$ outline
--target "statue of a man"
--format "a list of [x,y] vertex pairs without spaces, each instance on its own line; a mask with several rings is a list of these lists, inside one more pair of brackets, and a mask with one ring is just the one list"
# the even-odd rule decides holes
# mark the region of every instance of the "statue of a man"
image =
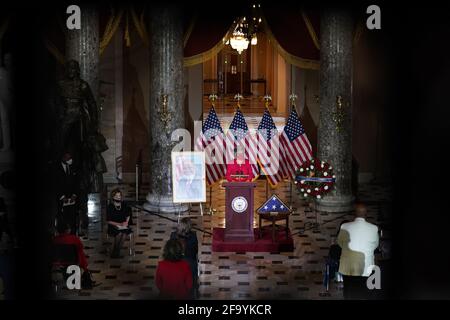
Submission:
[[61,105],[60,114],[61,136],[63,148],[78,152],[82,141],[86,140],[88,136],[98,132],[98,111],[96,102],[88,83],[80,78],[80,70],[78,62],[74,60],[70,60],[66,62],[65,71],[65,76],[58,84],[58,95],[61,100],[59,104]]
[[80,199],[80,204],[81,212],[87,211],[87,197],[89,193],[97,193],[102,191],[103,180],[102,176],[106,169],[106,165],[101,153],[107,150],[105,139],[99,132],[99,113],[95,99],[88,83],[80,78],[80,68],[78,62],[74,60],[68,60],[65,66],[65,77],[58,82],[58,100],[56,104],[59,112],[59,123],[60,127],[59,134],[60,144],[59,153],[70,152],[73,156],[74,162],[78,164],[78,180],[81,182],[79,187],[83,195]]

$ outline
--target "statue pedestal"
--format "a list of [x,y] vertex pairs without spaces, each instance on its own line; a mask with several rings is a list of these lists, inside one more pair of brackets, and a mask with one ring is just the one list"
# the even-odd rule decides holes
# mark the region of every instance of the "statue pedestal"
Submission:
[[167,213],[180,213],[185,212],[189,210],[189,205],[185,204],[173,203],[173,196],[167,196],[151,194],[148,194],[146,198],[147,202],[144,205],[144,209],[152,212]]
[[343,212],[348,212],[353,211],[354,207],[354,196],[325,196],[321,199],[316,201],[316,210],[318,211],[334,213]]

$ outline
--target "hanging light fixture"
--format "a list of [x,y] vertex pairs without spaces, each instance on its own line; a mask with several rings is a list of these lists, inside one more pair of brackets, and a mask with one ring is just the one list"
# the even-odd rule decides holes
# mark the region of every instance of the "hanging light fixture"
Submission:
[[[237,50],[240,55],[244,50],[248,49],[249,44],[253,45],[257,45],[257,33],[258,27],[261,22],[261,18],[257,19],[256,16],[257,15],[255,11],[256,6],[254,3],[253,8],[253,12],[250,19],[250,23],[248,23],[245,16],[238,19],[234,30],[228,42],[233,49]],[[260,8],[260,5],[257,6]]]
[[248,47],[249,41],[246,36],[242,30],[242,28],[236,28],[233,32],[233,33],[230,39],[230,44],[233,49],[237,50],[240,55],[244,49],[245,51]]

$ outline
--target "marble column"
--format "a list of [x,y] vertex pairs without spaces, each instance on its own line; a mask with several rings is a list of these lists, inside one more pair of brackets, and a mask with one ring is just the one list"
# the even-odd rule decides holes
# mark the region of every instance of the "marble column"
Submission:
[[[323,12],[321,17],[320,62],[320,115],[318,133],[318,159],[329,162],[333,167],[336,178],[335,189],[317,202],[317,210],[329,212],[344,212],[352,209],[354,198],[352,194],[352,77],[352,51],[353,23],[349,13],[338,9],[330,9]],[[338,101],[341,96],[340,103]]]
[[81,79],[85,80],[89,85],[98,104],[99,90],[99,18],[97,8],[93,5],[81,5],[81,30],[67,30],[66,39],[66,60],[73,59],[79,62]]
[[[97,104],[97,108],[100,109],[99,100],[99,17],[97,7],[92,4],[85,4],[80,5],[81,13],[81,29],[67,30],[66,37],[66,60],[74,60],[78,61],[80,68],[80,78],[88,83]],[[89,223],[88,212],[88,201],[89,195],[83,192],[79,196],[81,215],[81,228],[86,231]],[[96,174],[96,184],[99,190],[103,184],[103,174]],[[99,111],[98,116],[100,121],[101,115]]]
[[[174,130],[184,127],[184,104],[185,90],[183,84],[183,46],[182,11],[178,6],[167,4],[161,4],[150,9],[149,17],[150,57],[150,96],[149,103],[150,135],[150,150],[151,154],[150,173],[150,192],[147,196],[147,201],[144,207],[148,210],[155,212],[174,213],[188,210],[188,204],[173,204],[171,151],[177,142],[171,141],[171,135]],[[165,104],[163,95],[167,97]]]

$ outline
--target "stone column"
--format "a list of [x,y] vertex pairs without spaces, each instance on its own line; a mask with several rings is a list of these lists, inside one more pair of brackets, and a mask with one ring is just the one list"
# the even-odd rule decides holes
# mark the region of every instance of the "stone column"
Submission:
[[[155,212],[171,213],[189,210],[187,204],[173,204],[171,151],[177,142],[171,142],[171,135],[174,130],[184,127],[184,99],[185,95],[183,83],[183,47],[182,10],[174,5],[165,4],[159,6],[153,6],[149,14],[150,52],[150,89],[149,108],[150,130],[150,151],[152,156],[150,166],[150,192],[147,196],[147,203],[143,206],[148,210]],[[168,97],[164,108],[164,95]]]
[[[329,212],[342,212],[351,210],[353,204],[352,185],[352,109],[352,49],[353,27],[351,16],[347,12],[336,9],[330,9],[323,12],[321,17],[320,62],[320,115],[318,133],[318,158],[329,163],[333,166],[336,179],[335,189],[322,199],[317,202],[317,210]],[[341,96],[340,103],[337,98]]]
[[[99,18],[96,6],[91,4],[80,5],[81,13],[81,28],[78,30],[67,30],[66,37],[66,60],[74,60],[78,61],[80,68],[80,78],[88,83],[97,104],[97,108],[100,109],[99,98]],[[82,229],[86,230],[89,222],[88,213],[88,208],[87,204],[89,195],[82,191],[79,196],[81,215],[80,217]],[[96,174],[97,185],[103,186],[103,178],[102,174]],[[98,115],[100,122],[101,114],[99,110]]]
[[99,95],[99,20],[97,8],[93,5],[81,5],[81,30],[67,30],[66,41],[66,59],[73,59],[79,62],[81,72],[80,77],[88,83],[93,93],[97,103],[99,103],[98,99]]

